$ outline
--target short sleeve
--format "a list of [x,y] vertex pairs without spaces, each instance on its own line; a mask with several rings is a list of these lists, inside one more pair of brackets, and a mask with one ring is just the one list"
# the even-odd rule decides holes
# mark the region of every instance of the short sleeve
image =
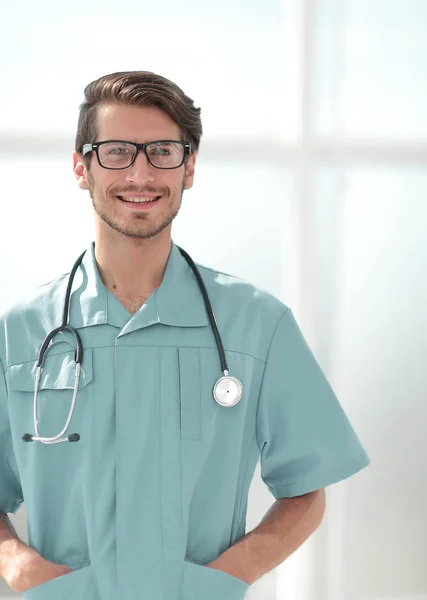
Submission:
[[294,317],[291,309],[287,308],[275,330],[268,353],[260,392],[256,428],[257,443],[260,450],[261,477],[275,498],[299,496],[335,483],[347,478],[370,464],[370,459],[360,442],[348,418],[311,351]]
[[15,457],[13,451],[7,404],[7,393],[4,369],[0,360],[0,512],[15,514],[23,501],[22,489],[20,484],[13,472],[12,464],[16,471]]

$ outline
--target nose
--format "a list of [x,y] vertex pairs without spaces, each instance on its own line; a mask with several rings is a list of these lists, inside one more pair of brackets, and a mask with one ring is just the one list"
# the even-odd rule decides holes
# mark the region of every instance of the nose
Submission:
[[144,152],[140,149],[138,149],[137,155],[134,161],[125,171],[126,175],[125,174],[126,181],[132,181],[141,183],[144,182],[150,182],[155,180],[155,174],[156,168],[151,165],[146,156]]

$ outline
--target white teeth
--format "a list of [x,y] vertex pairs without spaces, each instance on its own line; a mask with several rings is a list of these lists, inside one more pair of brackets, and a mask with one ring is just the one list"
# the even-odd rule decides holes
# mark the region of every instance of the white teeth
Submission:
[[128,202],[140,203],[143,203],[150,202],[156,199],[157,198],[145,198],[145,199],[134,197],[128,197],[123,199]]

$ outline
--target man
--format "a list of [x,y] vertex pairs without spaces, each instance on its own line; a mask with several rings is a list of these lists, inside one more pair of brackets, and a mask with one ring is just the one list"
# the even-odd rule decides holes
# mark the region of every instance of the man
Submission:
[[[88,85],[80,112],[73,163],[79,187],[90,192],[95,216],[95,242],[87,249],[73,282],[68,321],[80,334],[83,348],[82,372],[70,427],[76,443],[24,443],[34,429],[32,404],[39,348],[48,333],[61,323],[68,273],[32,291],[0,318],[0,511],[4,513],[0,535],[0,572],[13,590],[24,593],[24,598],[106,600],[144,598],[152,600],[242,599],[250,585],[293,553],[321,523],[325,509],[325,487],[353,475],[368,465],[370,460],[301,333],[290,308],[271,295],[238,278],[197,264],[215,314],[231,375],[243,383],[243,397],[234,406],[220,406],[211,393],[222,371],[217,346],[197,278],[171,237],[172,222],[180,208],[183,191],[192,187],[202,129],[199,108],[173,82],[147,71],[110,74]],[[69,331],[59,331],[49,347],[38,388],[38,436],[52,439],[67,420],[74,381],[74,339]],[[276,501],[257,528],[245,535],[247,495],[259,457],[262,477]],[[18,540],[5,514],[15,513],[24,500],[27,508],[30,548]]]

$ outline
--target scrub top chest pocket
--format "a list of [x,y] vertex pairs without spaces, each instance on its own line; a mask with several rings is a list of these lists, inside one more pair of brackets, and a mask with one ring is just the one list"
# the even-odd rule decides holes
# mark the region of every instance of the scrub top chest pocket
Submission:
[[[79,433],[81,437],[77,442],[65,442],[57,444],[44,444],[40,441],[24,442],[21,437],[26,433],[36,435],[34,424],[34,397],[37,360],[11,365],[8,370],[9,386],[9,407],[11,424],[15,438],[22,444],[31,446],[38,445],[58,449],[60,446],[82,444],[88,431],[85,421],[86,406],[89,401],[89,394],[93,377],[92,366],[92,349],[85,349],[75,404],[68,429],[61,437],[65,437],[73,433]],[[51,351],[47,353],[40,379],[38,391],[37,414],[39,433],[41,437],[53,437],[59,434],[65,426],[71,407],[75,378],[74,350],[55,354]]]

